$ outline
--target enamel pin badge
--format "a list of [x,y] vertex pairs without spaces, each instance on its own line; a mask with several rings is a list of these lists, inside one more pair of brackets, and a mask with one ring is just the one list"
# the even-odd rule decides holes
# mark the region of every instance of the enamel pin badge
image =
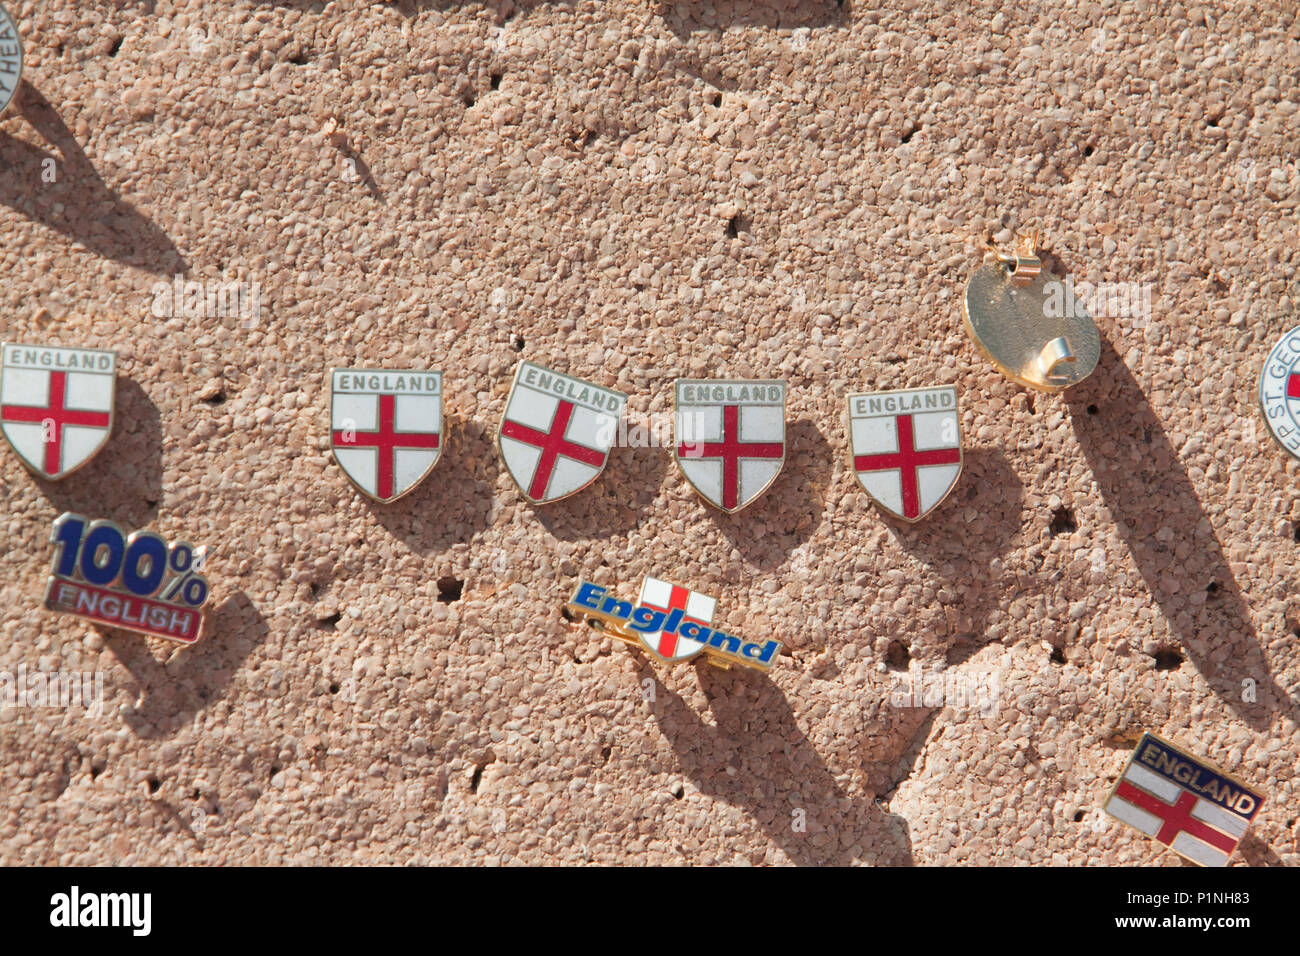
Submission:
[[332,369],[331,374],[331,446],[336,461],[356,487],[373,500],[383,503],[392,502],[414,489],[436,465],[443,451],[442,372],[430,370],[414,371],[350,369]]
[[200,639],[204,621],[203,607],[210,591],[203,573],[207,551],[180,540],[169,543],[153,532],[137,531],[127,537],[115,523],[104,520],[89,521],[81,515],[66,512],[54,522],[51,540],[56,548],[44,603],[47,609],[76,616],[90,621],[188,645]]
[[1262,369],[1259,385],[1259,404],[1270,435],[1288,454],[1300,459],[1300,325],[1285,334],[1272,349]]
[[115,403],[116,355],[108,351],[4,343],[0,350],[0,431],[25,465],[37,475],[48,480],[60,480],[90,461],[106,444],[112,429]]
[[585,489],[601,474],[607,462],[627,400],[624,394],[523,361],[516,371],[498,436],[498,447],[512,480],[528,500],[537,505],[557,501]]
[[1202,760],[1149,733],[1144,733],[1104,806],[1105,812],[1191,861],[1204,866],[1225,866],[1264,802],[1264,797]]
[[4,114],[15,98],[22,77],[24,58],[21,35],[14,19],[3,6],[0,6],[0,115]]
[[782,649],[780,641],[752,642],[711,627],[716,604],[714,598],[678,585],[647,576],[643,581],[639,598],[635,605],[610,596],[605,589],[589,582],[581,582],[566,608],[573,617],[587,622],[605,633],[649,652],[661,661],[675,663],[690,660],[704,653],[711,664],[726,669],[736,665],[767,671]]
[[1035,229],[1019,233],[1015,255],[999,254],[979,267],[968,281],[962,303],[965,329],[982,353],[1005,375],[1023,386],[1054,393],[1081,381],[1093,372],[1100,358],[1100,336],[1093,322],[1076,299],[1066,311],[1054,307],[1059,297],[1048,286],[1056,280],[1044,273],[1037,254],[1038,234]]
[[674,457],[693,488],[708,502],[727,513],[735,513],[757,499],[775,480],[785,462],[785,421],[786,383],[773,380],[678,380],[675,385],[675,428]]
[[909,522],[919,521],[941,504],[956,485],[963,460],[956,387],[944,386],[850,395],[847,401],[853,470],[861,487],[888,513]]

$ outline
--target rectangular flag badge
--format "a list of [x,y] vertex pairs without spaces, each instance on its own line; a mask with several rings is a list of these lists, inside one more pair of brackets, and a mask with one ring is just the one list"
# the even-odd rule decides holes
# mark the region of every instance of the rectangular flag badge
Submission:
[[1204,866],[1225,866],[1264,802],[1265,798],[1216,768],[1149,733],[1144,733],[1104,807],[1106,813],[1147,835],[1187,859]]

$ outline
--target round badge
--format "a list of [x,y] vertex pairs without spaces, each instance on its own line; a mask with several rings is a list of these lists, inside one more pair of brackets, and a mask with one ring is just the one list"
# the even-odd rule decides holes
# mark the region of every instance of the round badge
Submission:
[[1260,406],[1271,435],[1288,453],[1300,459],[1300,325],[1287,332],[1271,351],[1261,373],[1259,390]]
[[16,22],[4,7],[0,5],[0,115],[5,112],[15,97],[21,80],[23,61],[23,51],[21,37]]

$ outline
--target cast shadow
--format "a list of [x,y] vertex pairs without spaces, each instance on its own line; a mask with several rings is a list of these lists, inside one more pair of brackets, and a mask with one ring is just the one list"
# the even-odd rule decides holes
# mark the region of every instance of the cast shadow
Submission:
[[[700,499],[699,506],[708,510],[719,529],[748,563],[766,571],[777,569],[788,561],[792,552],[811,537],[820,525],[825,508],[826,494],[833,470],[833,453],[829,444],[812,421],[800,420],[788,424],[786,435],[786,458],[784,466],[771,485],[754,503],[733,514],[726,514]],[[686,481],[685,475],[678,469],[682,482]]]
[[195,645],[181,648],[164,663],[156,661],[143,637],[114,629],[102,629],[110,648],[139,684],[140,704],[124,714],[124,719],[138,738],[151,739],[168,738],[192,720],[199,711],[213,704],[223,696],[233,676],[252,651],[266,640],[268,628],[262,615],[242,591],[236,591],[215,609],[209,611],[201,639]]
[[[990,613],[1004,596],[1005,582],[991,571],[992,562],[1006,554],[1023,529],[1024,483],[1005,454],[996,448],[973,448],[964,452],[962,472],[949,498],[919,522],[908,523],[879,508],[874,508],[898,546],[929,566],[949,565],[953,574],[944,578],[955,582],[971,582],[978,585],[951,606],[961,617],[948,641],[947,662],[951,665],[963,662],[985,645],[985,626]],[[977,514],[973,520],[967,520],[966,512],[973,508]]]
[[[652,664],[641,658],[639,679],[654,678],[658,687],[654,714],[684,773],[703,794],[744,810],[796,865],[847,866],[856,859],[874,865],[912,865],[912,850],[907,821],[880,809],[869,796],[851,797],[838,786],[829,768],[803,734],[783,693],[766,676],[746,670],[723,671],[703,662],[695,667],[716,723],[703,721],[682,699],[660,682]],[[805,810],[806,831],[794,828],[796,810]]]
[[[410,493],[390,504],[369,503],[373,516],[389,533],[400,539],[421,556],[442,552],[453,544],[468,541],[475,533],[490,527],[499,464],[494,435],[489,435],[483,426],[472,419],[462,420],[448,417],[444,433],[446,442],[442,456],[430,474]],[[360,495],[349,481],[348,488]]]
[[[1122,358],[1103,335],[1097,372],[1065,393],[1074,430],[1104,500],[1150,592],[1172,632],[1213,691],[1244,721],[1258,731],[1270,726],[1270,714],[1289,704],[1294,713],[1295,705],[1273,679],[1245,601],[1211,525],[1165,431]],[[1249,704],[1241,700],[1243,677],[1257,681],[1257,701]],[[1228,647],[1228,668],[1218,673],[1210,652]],[[1180,542],[1202,559],[1191,562],[1175,554]],[[1163,544],[1155,536],[1162,528],[1174,532],[1171,540]],[[1206,596],[1198,607],[1185,597],[1198,592]],[[1136,463],[1127,452],[1134,446],[1141,451]]]
[[650,445],[637,447],[614,447],[610,452],[605,470],[591,486],[579,493],[552,504],[535,507],[526,501],[524,506],[532,508],[538,520],[549,533],[559,540],[603,539],[632,530],[653,508],[660,491],[671,450]]
[[738,27],[755,27],[790,30],[803,28],[837,27],[846,29],[851,21],[852,0],[804,0],[797,4],[767,0],[720,0],[682,3],[678,0],[660,0],[655,11],[681,40],[695,33],[723,31]]
[[[46,99],[30,84],[23,80],[17,95],[16,109],[57,151],[50,153],[0,131],[0,202],[26,217],[65,235],[100,256],[162,275],[185,273],[190,268],[166,234],[104,183],[75,138]],[[43,177],[52,168],[58,178],[50,184]]]
[[159,503],[162,498],[162,430],[159,410],[145,391],[134,380],[117,378],[113,427],[107,442],[97,455],[77,471],[58,482],[40,481],[50,502],[61,512],[75,512],[92,519],[107,518],[123,526],[127,533],[145,527],[157,516]]

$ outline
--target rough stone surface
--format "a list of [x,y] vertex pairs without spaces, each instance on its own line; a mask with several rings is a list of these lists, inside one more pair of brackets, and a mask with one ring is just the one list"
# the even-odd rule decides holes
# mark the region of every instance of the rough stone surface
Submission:
[[[987,12],[964,2],[902,0],[881,11],[857,0],[259,2],[7,0],[27,38],[27,84],[0,126],[1,308],[6,339],[117,349],[120,359],[117,431],[94,463],[58,486],[35,481],[6,447],[0,457],[6,546],[0,554],[0,668],[103,672],[105,710],[0,707],[0,863],[263,863],[1180,864],[1097,810],[1143,728],[1165,735],[1268,793],[1269,801],[1234,863],[1297,865],[1299,468],[1268,441],[1253,392],[1269,344],[1298,320],[1281,293],[1298,278],[1300,31],[1291,3],[1079,3]],[[526,357],[629,392],[632,422],[662,421],[676,376],[784,377],[791,385],[788,463],[767,496],[730,519],[702,504],[663,447],[619,448],[596,486],[554,507],[531,508],[514,489],[493,444],[513,368]],[[1098,317],[1105,343],[1098,372],[1062,397],[1027,393],[997,374],[964,337],[958,298],[985,251],[1030,221],[1042,225],[1050,268],[1077,280],[1152,283],[1150,318]],[[41,611],[52,518],[67,509],[216,546],[209,636],[184,650]],[[386,508],[357,494],[328,455],[328,366],[444,368],[449,415],[445,458],[417,492]],[[957,491],[916,527],[885,521],[853,481],[843,420],[846,392],[933,384],[958,385],[968,458]],[[714,593],[727,626],[789,646],[769,677],[697,666],[667,670],[559,615],[582,576],[632,595],[647,572]],[[154,316],[154,286],[178,273],[207,282],[238,276],[263,290],[257,320]],[[890,704],[906,667],[998,684],[988,708]]]

